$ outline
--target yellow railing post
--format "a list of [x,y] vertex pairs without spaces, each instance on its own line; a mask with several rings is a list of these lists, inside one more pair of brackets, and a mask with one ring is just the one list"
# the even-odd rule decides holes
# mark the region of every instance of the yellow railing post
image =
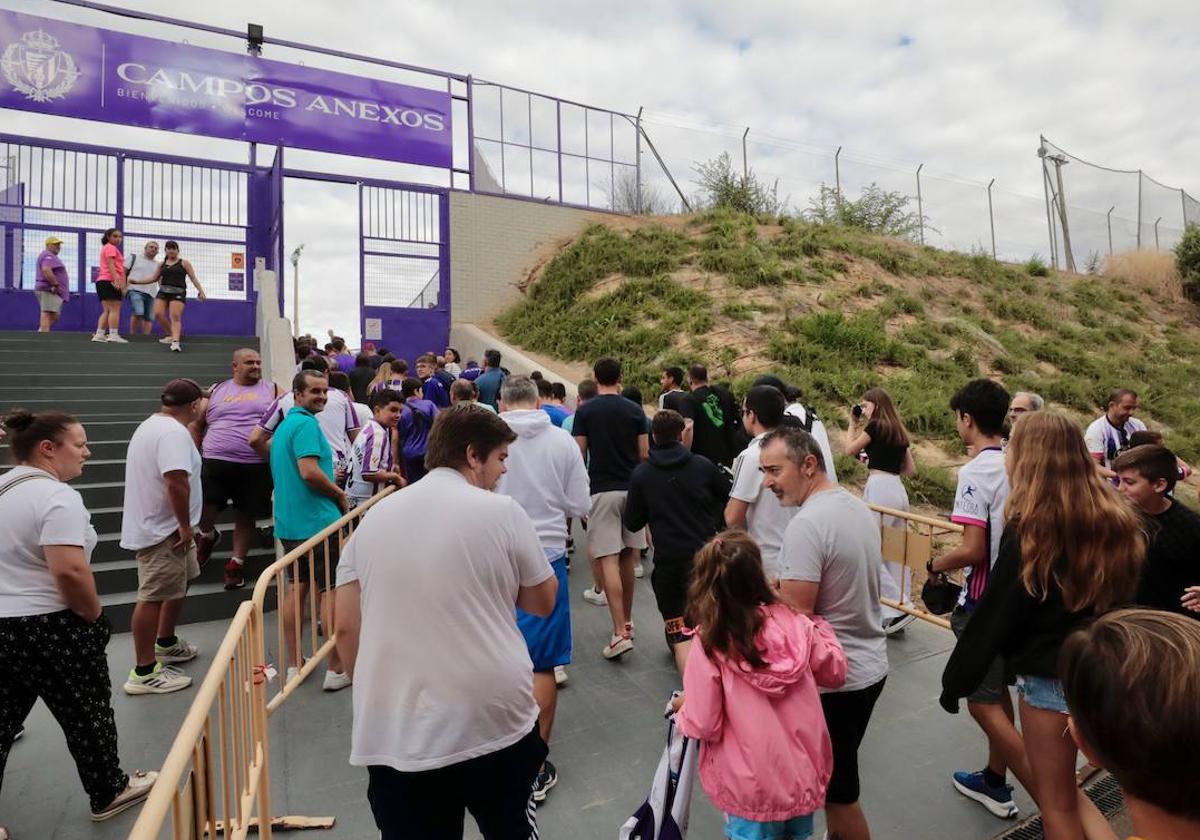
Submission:
[[[869,503],[868,508],[881,515],[881,547],[885,561],[901,563],[905,569],[924,571],[926,561],[932,556],[934,539],[939,533],[963,533],[963,527],[953,522]],[[901,596],[899,602],[884,598],[879,599],[884,605],[916,617],[924,621],[947,630],[951,629],[949,621],[924,609],[905,605],[905,575],[901,578]],[[907,524],[903,529],[883,525],[883,516],[904,520]],[[908,524],[917,525],[917,532],[910,530]],[[916,592],[909,592],[910,600]]]

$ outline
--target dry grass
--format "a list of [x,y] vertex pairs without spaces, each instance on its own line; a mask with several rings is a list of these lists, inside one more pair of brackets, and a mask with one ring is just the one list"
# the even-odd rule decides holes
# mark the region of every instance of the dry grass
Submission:
[[1181,279],[1177,269],[1174,255],[1170,252],[1160,252],[1145,250],[1134,250],[1115,254],[1104,261],[1103,275],[1166,300],[1177,302],[1184,300]]

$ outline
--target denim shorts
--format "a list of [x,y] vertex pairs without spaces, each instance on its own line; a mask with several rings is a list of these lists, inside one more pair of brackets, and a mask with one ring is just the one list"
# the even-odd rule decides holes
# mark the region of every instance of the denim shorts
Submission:
[[152,319],[153,299],[149,294],[135,290],[130,290],[127,294],[133,316],[148,320]]
[[1025,675],[1018,675],[1017,680],[1018,690],[1022,699],[1030,706],[1038,709],[1066,714],[1068,710],[1061,682],[1056,679]]

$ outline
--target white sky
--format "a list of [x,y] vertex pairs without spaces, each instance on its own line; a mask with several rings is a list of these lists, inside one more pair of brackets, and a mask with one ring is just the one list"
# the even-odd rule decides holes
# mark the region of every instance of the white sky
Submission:
[[[519,4],[450,0],[209,0],[201,5],[121,0],[124,7],[185,16],[240,30],[249,21],[264,24],[267,34],[466,74],[630,113],[645,105],[649,131],[680,181],[689,182],[688,163],[727,149],[740,157],[742,127],[751,126],[750,164],[802,208],[806,192],[819,180],[832,180],[831,150],[842,144],[843,182],[852,189],[871,180],[911,192],[911,171],[925,163],[927,213],[957,247],[983,243],[987,228],[985,183],[995,177],[1000,249],[1022,256],[1047,250],[1040,167],[1035,154],[1039,132],[1078,156],[1116,168],[1144,170],[1159,181],[1199,195],[1200,124],[1194,83],[1200,66],[1200,5],[1193,0],[1056,0],[865,2],[620,2],[599,6],[574,0],[536,0]],[[287,249],[305,241],[301,326],[317,334],[329,327],[356,338],[356,209],[352,190],[288,183]],[[242,157],[239,145],[153,131],[89,125],[4,110],[1,130],[188,154]],[[44,0],[0,0],[0,7],[226,49],[239,48],[228,39],[121,19]],[[1082,204],[1109,202],[1103,185],[1079,179]],[[361,174],[401,171],[356,161],[343,167]],[[293,61],[296,55],[268,47],[264,57]],[[345,69],[338,61],[309,57],[307,64]],[[647,182],[656,184],[648,158],[643,159]],[[971,225],[959,227],[968,204]],[[318,158],[295,155],[306,165]]]

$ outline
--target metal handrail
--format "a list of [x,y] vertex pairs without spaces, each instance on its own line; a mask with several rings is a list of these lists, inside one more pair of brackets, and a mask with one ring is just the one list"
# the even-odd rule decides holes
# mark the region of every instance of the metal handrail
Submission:
[[[889,527],[882,524],[882,516],[890,516],[925,528],[923,535],[919,526],[915,535],[928,537],[929,541],[928,547],[922,546],[922,555],[917,561],[923,570],[924,564],[919,560],[928,560],[932,555],[932,540],[935,535],[944,534],[962,534],[965,529],[960,524],[938,518],[868,503],[868,507],[874,512],[881,514],[881,532],[886,532]],[[946,630],[952,629],[947,619],[923,609],[903,603],[904,595],[904,585],[901,581],[901,601],[880,597],[881,604],[917,618]],[[902,563],[907,570],[911,568],[908,563],[909,554],[906,550]],[[913,533],[905,528],[906,533]]]

